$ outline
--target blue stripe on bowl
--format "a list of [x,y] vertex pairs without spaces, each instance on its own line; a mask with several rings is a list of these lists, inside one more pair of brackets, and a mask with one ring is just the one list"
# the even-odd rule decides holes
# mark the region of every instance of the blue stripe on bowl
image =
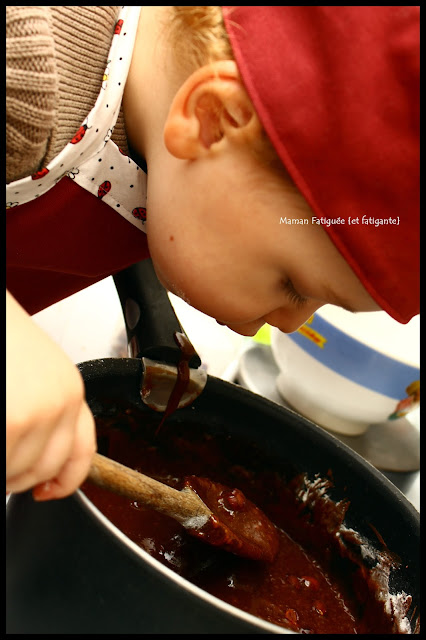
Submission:
[[[406,387],[414,381],[420,379],[420,369],[400,362],[375,350],[344,333],[315,313],[313,319],[296,332],[286,335],[298,346],[317,360],[334,371],[351,380],[372,390],[393,398],[401,399],[406,396]],[[304,329],[308,331],[312,330],[327,341],[319,339],[318,343],[308,337],[302,333]]]

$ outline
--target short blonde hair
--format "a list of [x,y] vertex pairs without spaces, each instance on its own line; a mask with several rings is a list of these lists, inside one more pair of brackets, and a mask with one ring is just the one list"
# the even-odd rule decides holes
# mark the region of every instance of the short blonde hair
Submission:
[[[167,25],[167,39],[174,52],[174,57],[180,69],[185,70],[189,74],[204,65],[218,60],[235,59],[223,19],[221,7],[217,6],[171,6],[169,13]],[[282,179],[293,182],[262,126],[262,133],[258,144],[252,145],[252,150],[262,164],[267,166]]]
[[198,67],[221,59],[233,59],[232,50],[222,17],[222,12],[220,6],[170,6],[170,21],[168,25],[170,43],[175,52],[176,59],[183,68],[193,71]]

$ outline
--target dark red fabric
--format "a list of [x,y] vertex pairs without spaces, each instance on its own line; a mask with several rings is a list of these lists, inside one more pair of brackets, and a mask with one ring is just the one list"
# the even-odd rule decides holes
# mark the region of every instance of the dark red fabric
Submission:
[[[323,224],[325,230],[373,298],[395,319],[404,323],[419,312],[419,24],[419,7],[399,6],[308,6],[239,6],[223,7],[224,19],[239,69],[246,87],[264,127],[288,171],[319,219],[344,219],[346,224]],[[367,220],[385,220],[391,218],[399,223],[376,227]],[[358,219],[358,224],[349,225],[349,218]]]
[[32,314],[149,256],[146,234],[127,221],[109,206],[79,186],[70,178],[64,177],[57,185],[35,200],[23,205],[9,209],[6,213],[6,240],[7,288],[27,311]]

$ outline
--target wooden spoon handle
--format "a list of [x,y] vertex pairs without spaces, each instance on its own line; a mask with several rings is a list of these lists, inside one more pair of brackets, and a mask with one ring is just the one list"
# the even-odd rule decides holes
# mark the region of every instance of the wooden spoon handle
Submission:
[[93,458],[91,468],[87,479],[96,485],[116,493],[136,500],[179,521],[183,526],[192,527],[202,526],[212,514],[202,500],[189,487],[179,491],[125,466],[100,454],[96,453]]

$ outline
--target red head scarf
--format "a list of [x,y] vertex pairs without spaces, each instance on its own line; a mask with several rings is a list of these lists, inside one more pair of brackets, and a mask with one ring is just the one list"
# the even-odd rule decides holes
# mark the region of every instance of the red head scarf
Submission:
[[[223,8],[224,21],[241,75],[261,121],[284,165],[325,229],[331,239],[370,294],[383,309],[400,322],[407,323],[419,310],[419,7],[399,6],[326,7],[316,6],[239,6]],[[333,219],[344,218],[345,224],[332,224]]]

